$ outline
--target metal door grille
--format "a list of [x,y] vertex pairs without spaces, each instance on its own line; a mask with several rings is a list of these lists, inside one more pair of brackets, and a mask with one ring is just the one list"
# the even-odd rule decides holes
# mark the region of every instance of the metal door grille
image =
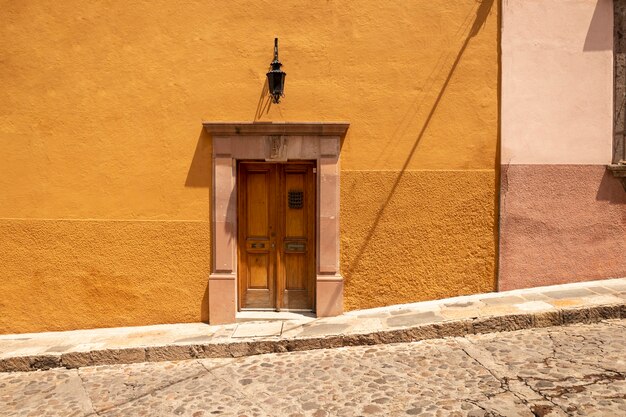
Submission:
[[290,190],[288,193],[288,205],[290,209],[299,209],[303,208],[304,192],[300,190]]

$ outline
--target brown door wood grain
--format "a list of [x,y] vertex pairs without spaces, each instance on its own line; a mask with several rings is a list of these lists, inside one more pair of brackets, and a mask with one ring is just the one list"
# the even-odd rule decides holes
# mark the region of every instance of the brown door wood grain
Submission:
[[315,217],[316,197],[314,163],[308,162],[270,163],[254,162],[240,162],[238,169],[238,252],[239,308],[254,310],[314,310],[315,266]]

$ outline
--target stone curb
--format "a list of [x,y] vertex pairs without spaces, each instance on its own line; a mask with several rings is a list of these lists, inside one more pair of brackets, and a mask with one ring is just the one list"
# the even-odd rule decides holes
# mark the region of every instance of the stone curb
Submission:
[[190,345],[175,345],[99,350],[84,352],[72,352],[56,355],[42,355],[13,357],[0,360],[0,372],[25,372],[62,367],[73,368],[100,365],[107,365],[209,358],[232,358],[264,354],[365,345],[387,344],[480,334],[583,323],[595,323],[603,320],[626,318],[626,303],[585,306],[522,314],[516,314],[460,319],[368,333],[337,335],[303,338],[246,341],[240,342],[196,344]]

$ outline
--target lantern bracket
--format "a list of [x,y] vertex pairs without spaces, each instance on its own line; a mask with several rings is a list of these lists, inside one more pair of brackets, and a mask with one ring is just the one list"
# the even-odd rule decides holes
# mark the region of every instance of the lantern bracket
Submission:
[[278,38],[275,38],[274,43],[274,58],[270,65],[271,70],[267,73],[268,87],[269,93],[274,103],[277,104],[280,102],[280,98],[284,96],[284,85],[286,73],[281,70],[282,64],[278,58]]

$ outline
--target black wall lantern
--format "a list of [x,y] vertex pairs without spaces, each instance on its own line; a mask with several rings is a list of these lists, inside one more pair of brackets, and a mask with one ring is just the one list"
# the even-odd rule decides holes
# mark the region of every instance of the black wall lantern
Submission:
[[270,63],[271,67],[270,71],[266,73],[268,81],[269,93],[272,97],[272,101],[277,104],[280,100],[280,97],[284,97],[284,85],[286,73],[280,69],[282,64],[278,59],[278,38],[275,38],[274,53],[274,60]]

